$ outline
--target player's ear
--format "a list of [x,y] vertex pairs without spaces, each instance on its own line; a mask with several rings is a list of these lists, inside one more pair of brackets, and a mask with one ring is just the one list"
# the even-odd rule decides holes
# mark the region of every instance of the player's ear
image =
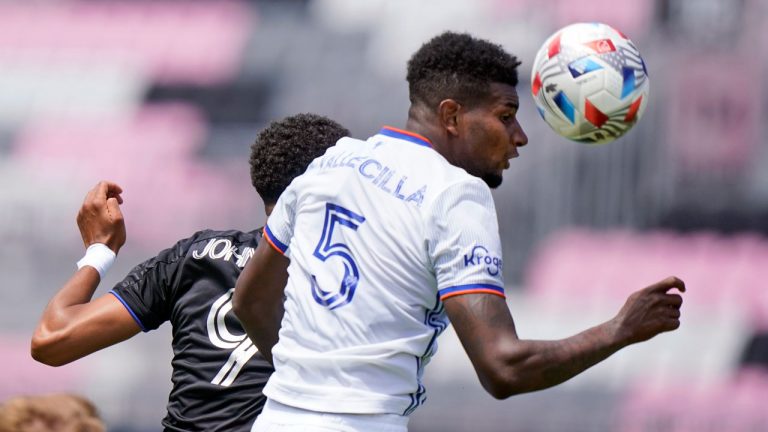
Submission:
[[438,114],[441,124],[450,135],[457,136],[459,133],[458,129],[459,127],[459,114],[461,110],[461,105],[456,101],[452,99],[446,99],[440,102],[438,109]]

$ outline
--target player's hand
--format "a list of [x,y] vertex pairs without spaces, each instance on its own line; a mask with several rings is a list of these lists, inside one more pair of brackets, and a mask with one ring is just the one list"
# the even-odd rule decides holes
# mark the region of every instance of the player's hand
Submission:
[[683,300],[681,295],[671,291],[676,289],[680,292],[685,292],[685,283],[677,277],[672,276],[631,294],[618,314],[614,319],[618,338],[626,344],[638,343],[649,339],[660,333],[675,330],[680,326],[680,310]]
[[123,216],[119,205],[123,203],[121,187],[114,183],[106,181],[101,181],[92,189],[88,192],[77,216],[77,222],[85,247],[95,243],[104,243],[117,254],[119,250],[126,241],[126,231]]

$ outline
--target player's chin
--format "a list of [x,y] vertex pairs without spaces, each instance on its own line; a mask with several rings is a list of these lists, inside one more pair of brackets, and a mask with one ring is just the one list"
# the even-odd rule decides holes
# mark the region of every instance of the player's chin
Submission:
[[491,189],[499,187],[502,184],[503,178],[500,173],[490,173],[482,176],[481,178]]

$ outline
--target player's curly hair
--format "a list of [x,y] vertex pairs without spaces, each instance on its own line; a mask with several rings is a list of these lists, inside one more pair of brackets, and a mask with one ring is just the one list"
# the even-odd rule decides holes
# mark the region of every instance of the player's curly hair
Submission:
[[0,404],[0,432],[54,431],[104,432],[106,427],[93,403],[89,400],[74,394],[64,393],[29,396],[18,396],[7,400]]
[[410,100],[412,104],[424,104],[435,109],[443,99],[454,99],[465,105],[471,106],[486,100],[490,93],[490,83],[499,83],[516,86],[518,82],[517,67],[520,63],[516,57],[508,53],[500,46],[467,34],[454,33],[449,31],[435,37],[423,45],[410,59],[407,66],[407,80],[409,84]]
[[306,113],[292,116],[273,122],[260,132],[251,147],[250,164],[251,181],[256,190],[266,204],[274,204],[293,179],[304,172],[312,160],[324,153],[328,147],[333,146],[340,138],[350,135],[349,130],[329,118],[314,114]]

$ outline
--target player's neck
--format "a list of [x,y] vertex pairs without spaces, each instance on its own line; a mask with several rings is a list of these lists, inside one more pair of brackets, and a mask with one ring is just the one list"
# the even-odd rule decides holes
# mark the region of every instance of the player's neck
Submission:
[[428,139],[433,149],[444,157],[451,163],[452,159],[450,149],[445,140],[445,135],[436,125],[434,121],[418,111],[412,108],[409,112],[409,117],[405,126],[406,130],[420,135]]

